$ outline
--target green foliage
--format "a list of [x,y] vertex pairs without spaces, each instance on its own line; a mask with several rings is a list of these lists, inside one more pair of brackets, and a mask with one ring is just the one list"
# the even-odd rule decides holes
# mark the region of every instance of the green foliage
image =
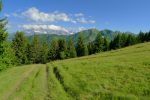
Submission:
[[6,18],[2,18],[4,19],[0,19],[0,55],[2,55],[4,51],[3,43],[7,40],[8,33],[6,32],[6,28],[5,27],[7,23]]
[[133,45],[137,43],[136,37],[130,34],[129,34],[127,38],[126,46],[128,46]]
[[67,44],[65,39],[60,39],[59,41],[58,39],[59,51],[59,59],[65,59],[67,56],[66,51],[67,53]]
[[89,42],[87,48],[88,46],[89,55],[94,54],[95,53],[94,48],[95,47],[93,42]]
[[25,37],[23,32],[16,32],[16,33],[13,40],[12,41],[12,46],[14,53],[15,51],[16,60],[17,64],[27,64],[28,63],[27,54],[27,48],[26,50],[28,42],[27,41],[26,37]]
[[42,47],[40,43],[39,39],[40,38],[36,35],[35,34],[31,44],[30,51],[30,61],[33,63],[40,63],[41,59],[41,49]]
[[3,42],[3,45],[2,45],[4,49],[4,51],[2,55],[0,57],[0,71],[13,66],[16,64],[15,60],[15,58],[16,60],[15,55],[12,49],[11,48],[10,43],[6,42]]
[[48,55],[48,59],[50,60],[54,60],[58,59],[59,49],[59,47],[58,40],[54,39],[51,41],[50,48]]
[[121,44],[122,47],[125,47],[127,42],[128,34],[123,33],[121,37],[122,42],[121,40],[122,43]]
[[141,32],[138,34],[138,38],[139,42],[144,42],[145,41],[144,37],[144,33],[142,32]]
[[48,45],[45,41],[42,45],[41,50],[40,56],[41,55],[40,57],[41,61],[40,62],[44,64],[48,62],[48,52],[49,50]]
[[73,58],[77,56],[77,54],[73,43],[72,38],[70,38],[69,37],[68,44],[67,48],[68,46],[67,51],[67,57],[69,58]]
[[[6,19],[7,18],[4,18],[0,19],[0,71],[5,69],[9,67],[14,65],[14,61],[15,57],[13,52],[10,46],[9,42],[7,42],[7,37],[8,35],[6,25],[8,23]],[[2,0],[0,0],[0,12],[2,9]]]
[[86,47],[83,41],[83,36],[81,34],[78,39],[77,45],[76,46],[77,56],[79,56],[79,57],[87,55],[88,51],[87,46]]
[[114,47],[114,49],[118,49],[122,47],[121,42],[122,44],[121,35],[122,34],[118,34],[114,39],[113,43]]
[[95,52],[98,53],[102,51],[103,51],[103,43],[104,43],[103,39],[101,35],[101,33],[98,33],[96,38],[94,42],[95,48]]
[[109,43],[107,39],[106,38],[105,36],[104,38],[104,42],[103,47],[103,51],[108,51],[109,49]]

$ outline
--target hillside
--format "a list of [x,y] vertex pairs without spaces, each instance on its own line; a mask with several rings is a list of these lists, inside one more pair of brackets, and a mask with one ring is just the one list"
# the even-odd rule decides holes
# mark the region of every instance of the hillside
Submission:
[[45,65],[30,65],[10,68],[1,72],[0,73],[0,100],[42,100],[46,99],[55,100],[149,100],[150,98],[150,41],[149,43],[145,43],[117,50],[102,53],[84,57],[64,60],[59,61],[51,62]]
[[[117,36],[115,35],[122,32],[116,31],[106,30],[102,30],[100,31],[96,29],[87,29],[89,30],[84,30],[80,32],[78,32],[74,34],[68,35],[64,35],[50,34],[40,34],[38,35],[41,41],[46,41],[46,40],[50,42],[52,39],[68,39],[70,37],[74,38],[73,39],[74,44],[76,44],[77,41],[79,36],[82,35],[84,39],[84,42],[87,43],[95,40],[96,37],[99,32],[101,32],[102,36],[108,37],[107,38],[109,41],[113,39],[115,38],[113,37]],[[33,35],[29,36],[28,35],[28,39],[31,41],[33,37]],[[127,31],[126,33],[128,33]]]

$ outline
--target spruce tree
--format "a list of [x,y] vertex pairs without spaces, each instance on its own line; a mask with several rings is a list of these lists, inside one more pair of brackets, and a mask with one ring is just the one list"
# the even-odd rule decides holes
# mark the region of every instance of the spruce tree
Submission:
[[125,47],[126,45],[127,40],[128,36],[126,33],[123,33],[121,36],[121,41],[122,39],[121,43],[121,47]]
[[146,40],[145,39],[144,40],[145,36],[143,32],[141,30],[140,33],[138,35],[138,42],[142,43]]
[[65,59],[67,57],[67,53],[66,55],[67,51],[67,47],[66,40],[64,39],[59,39],[58,43],[59,47],[59,59]]
[[58,40],[54,39],[53,39],[50,44],[50,49],[48,53],[48,59],[50,60],[54,60],[58,59],[59,53],[59,49]]
[[77,55],[73,42],[71,36],[68,41],[68,45],[67,48],[68,46],[67,50],[67,54],[68,58],[73,58],[77,56]]
[[87,56],[89,53],[87,45],[84,45],[83,50],[83,56]]
[[27,62],[27,52],[26,54],[27,50],[26,52],[27,45],[27,41],[26,37],[25,37],[23,32],[16,32],[16,33],[12,41],[12,46],[13,50],[15,53],[16,58],[16,62],[19,64],[27,64],[28,60]]
[[101,35],[101,33],[98,33],[96,38],[94,42],[95,48],[95,52],[98,53],[102,51],[103,51],[103,39]]
[[114,47],[114,49],[118,49],[122,47],[121,45],[122,41],[121,38],[121,34],[119,33],[114,39],[113,43]]
[[88,46],[89,55],[94,54],[95,53],[94,48],[94,43],[93,42],[89,42],[87,48]]
[[103,51],[108,51],[109,49],[109,45],[108,41],[104,36],[104,42],[103,47]]
[[126,46],[128,46],[136,44],[136,37],[131,34],[129,34],[127,38]]
[[48,49],[49,51],[47,42],[44,42],[41,47],[41,51],[40,54],[41,56],[40,57],[41,61],[40,62],[44,64],[48,62]]
[[30,49],[30,58],[32,63],[40,63],[41,59],[40,55],[41,51],[41,44],[39,40],[39,37],[37,35],[33,35],[35,36],[33,37]]
[[84,56],[84,47],[85,49],[84,45],[85,46],[83,41],[83,37],[80,33],[80,35],[78,39],[76,47],[77,55],[77,56],[81,57],[79,56]]
[[[8,35],[6,25],[8,23],[6,19],[7,18],[3,18],[1,19],[0,20],[0,71],[9,67],[15,64],[14,61],[15,63],[14,59],[15,60],[14,52],[12,51],[10,42],[7,41],[7,37]],[[0,13],[2,9],[2,1],[0,0]]]

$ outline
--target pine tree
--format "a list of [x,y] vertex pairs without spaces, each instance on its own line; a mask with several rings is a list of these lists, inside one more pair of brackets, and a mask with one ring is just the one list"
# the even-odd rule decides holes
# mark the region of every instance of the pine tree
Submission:
[[95,47],[95,52],[98,53],[102,51],[103,51],[103,39],[101,35],[101,33],[98,33],[94,43]]
[[123,33],[121,36],[121,41],[122,39],[121,43],[121,47],[125,47],[126,45],[127,40],[128,36],[126,33]]
[[84,45],[83,50],[83,56],[87,56],[89,53],[87,46],[88,45]]
[[68,41],[68,43],[67,54],[68,58],[73,58],[77,56],[77,55],[73,42],[71,36]]
[[42,45],[41,51],[40,54],[41,56],[40,57],[41,61],[40,62],[44,64],[48,62],[48,49],[49,51],[47,42],[44,42]]
[[26,49],[27,47],[27,41],[26,37],[25,37],[23,32],[16,32],[16,33],[12,41],[12,47],[15,53],[16,58],[16,62],[19,64],[26,64],[28,62],[27,59]]
[[103,51],[108,51],[109,49],[109,44],[106,38],[104,36],[104,42],[103,47]]
[[131,34],[129,34],[127,38],[126,46],[128,46],[136,44],[136,37]]
[[[7,18],[3,18],[1,19],[0,20],[0,71],[14,65],[15,64],[14,61],[15,57],[14,53],[11,48],[10,46],[11,46],[9,42],[7,40],[8,33],[7,32],[6,24],[8,23],[6,19]],[[0,13],[2,9],[2,1],[0,0]]]
[[67,47],[66,40],[64,39],[59,39],[58,43],[59,47],[59,59],[65,59],[67,57],[67,53],[66,55],[67,51]]
[[141,31],[138,35],[138,40],[141,44],[142,43],[146,40],[145,39],[144,40],[145,36],[143,32]]
[[48,53],[48,59],[50,60],[54,60],[58,59],[59,54],[58,56],[59,52],[59,48],[58,41],[55,39],[54,38],[51,42],[50,47],[50,49]]
[[32,63],[40,63],[41,59],[40,55],[41,51],[41,44],[39,40],[39,37],[36,35],[34,35],[31,45],[30,50],[30,58]]
[[4,51],[3,43],[7,40],[8,33],[5,31],[7,30],[6,27],[5,27],[8,22],[7,23],[6,18],[2,18],[4,19],[0,19],[0,55],[2,55]]
[[118,49],[121,48],[121,42],[122,44],[121,36],[120,32],[114,39],[113,43],[114,47],[114,49]]
[[96,53],[94,51],[94,43],[93,42],[89,42],[87,48],[88,46],[89,55]]
[[81,57],[79,56],[84,56],[85,52],[84,54],[84,46],[85,46],[83,41],[83,37],[80,33],[80,35],[78,39],[76,48],[77,54],[77,56]]

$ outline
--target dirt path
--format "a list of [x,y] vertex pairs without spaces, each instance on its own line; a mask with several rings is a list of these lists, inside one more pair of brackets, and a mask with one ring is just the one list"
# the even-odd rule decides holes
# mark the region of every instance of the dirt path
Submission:
[[13,94],[19,87],[26,79],[27,78],[29,77],[32,72],[36,67],[30,67],[32,68],[28,68],[30,69],[28,70],[21,75],[20,75],[19,79],[14,85],[13,87],[12,85],[12,88],[8,90],[7,94],[4,95],[2,99],[2,100],[6,100],[10,97],[8,96],[12,96],[10,95]]

